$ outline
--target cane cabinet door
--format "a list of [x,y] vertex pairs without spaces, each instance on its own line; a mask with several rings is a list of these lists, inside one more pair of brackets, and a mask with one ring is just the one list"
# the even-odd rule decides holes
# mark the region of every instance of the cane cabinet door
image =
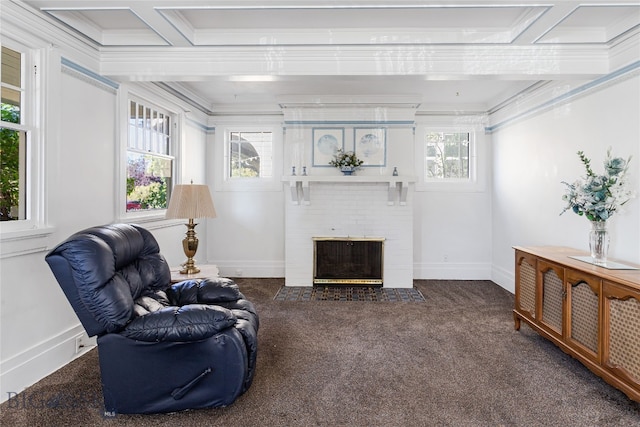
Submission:
[[538,274],[541,285],[540,290],[540,297],[537,305],[541,307],[541,314],[539,320],[541,326],[560,339],[563,337],[564,301],[565,301],[564,278],[565,272],[562,266],[538,259]]
[[516,277],[515,300],[516,310],[522,315],[531,319],[536,319],[536,289],[537,285],[536,276],[536,257],[527,253],[516,251]]
[[601,356],[600,347],[600,301],[602,281],[598,277],[574,270],[568,269],[566,275],[566,283],[567,295],[566,299],[567,315],[567,327],[566,336],[572,347],[593,361],[600,363]]
[[640,291],[613,283],[605,280],[603,285],[604,289],[604,350],[603,363],[614,375],[627,383],[633,384],[636,394],[640,397],[640,340],[638,336],[640,332]]

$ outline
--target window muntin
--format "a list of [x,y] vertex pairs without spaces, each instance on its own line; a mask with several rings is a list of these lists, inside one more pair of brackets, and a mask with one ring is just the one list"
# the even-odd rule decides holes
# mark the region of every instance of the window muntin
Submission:
[[271,178],[273,175],[273,133],[270,131],[230,131],[228,141],[229,158],[228,171],[228,178]]
[[429,131],[425,133],[424,145],[425,159],[424,175],[425,181],[436,180],[470,180],[470,175],[471,160],[470,151],[470,144],[471,136],[469,132],[447,132]]
[[126,199],[126,212],[145,210],[157,210],[166,209],[173,183],[173,174],[174,158],[171,154],[173,117],[167,112],[135,100],[129,100],[129,127],[127,149]]
[[3,46],[1,50],[1,57],[0,86],[1,90],[0,113],[0,221],[27,220],[27,165],[26,160],[27,156],[28,128],[23,125],[24,115],[22,109],[25,91],[23,74],[24,68],[24,59],[22,53]]

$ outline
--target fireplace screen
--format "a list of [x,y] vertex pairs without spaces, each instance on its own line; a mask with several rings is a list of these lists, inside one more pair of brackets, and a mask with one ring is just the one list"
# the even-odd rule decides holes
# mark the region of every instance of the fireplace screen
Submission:
[[314,285],[340,284],[361,285],[383,285],[383,238],[314,238]]

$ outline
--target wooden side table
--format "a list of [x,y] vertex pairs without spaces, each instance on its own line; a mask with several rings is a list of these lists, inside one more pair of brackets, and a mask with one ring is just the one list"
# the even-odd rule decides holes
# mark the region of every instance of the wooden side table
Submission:
[[175,283],[186,280],[197,279],[212,278],[219,277],[219,270],[216,265],[210,264],[205,264],[196,266],[200,269],[200,273],[190,274],[181,274],[180,271],[182,268],[181,266],[173,267],[171,269],[171,283]]

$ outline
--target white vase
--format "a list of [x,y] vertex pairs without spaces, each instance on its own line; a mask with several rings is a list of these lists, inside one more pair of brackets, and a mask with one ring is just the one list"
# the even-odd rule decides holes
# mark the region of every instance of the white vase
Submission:
[[597,265],[604,265],[606,264],[609,245],[610,238],[608,233],[606,221],[591,221],[591,230],[589,234],[589,239],[590,253],[593,263]]

